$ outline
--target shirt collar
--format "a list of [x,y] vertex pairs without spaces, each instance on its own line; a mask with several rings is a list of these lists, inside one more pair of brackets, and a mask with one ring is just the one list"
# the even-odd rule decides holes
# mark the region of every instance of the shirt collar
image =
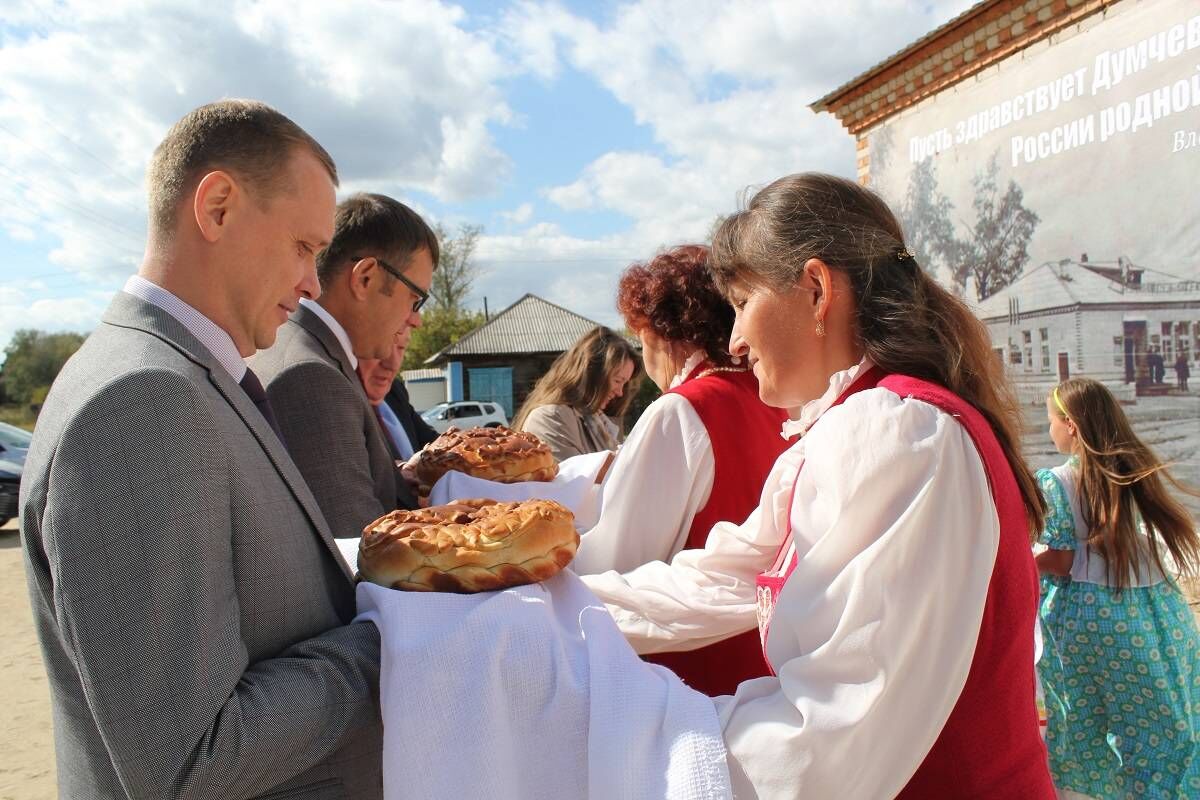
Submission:
[[209,350],[221,366],[239,383],[244,377],[247,367],[231,337],[226,331],[206,316],[171,292],[134,273],[126,282],[123,291],[161,309],[179,322],[203,345]]
[[804,435],[821,416],[828,410],[860,374],[874,366],[868,358],[864,357],[858,364],[832,375],[829,380],[829,385],[826,391],[821,397],[806,403],[800,407],[798,416],[783,423],[781,436],[786,439]]
[[704,361],[705,355],[704,350],[697,350],[690,355],[685,361],[680,371],[672,380],[668,389],[672,389],[684,383],[688,376]]
[[349,336],[342,325],[324,308],[317,302],[305,297],[300,299],[299,303],[307,308],[320,318],[331,330],[342,347],[352,369],[357,369],[358,359],[354,354]]

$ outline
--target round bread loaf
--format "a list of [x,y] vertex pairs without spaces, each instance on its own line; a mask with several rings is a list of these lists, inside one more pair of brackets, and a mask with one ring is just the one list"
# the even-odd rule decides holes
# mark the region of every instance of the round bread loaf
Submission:
[[573,514],[559,503],[543,500],[499,503],[491,500],[475,499],[422,509],[393,511],[367,527],[361,540],[358,564],[361,578],[393,589],[469,593],[501,589],[537,582],[554,576],[573,559],[580,539],[573,525]]
[[558,474],[558,466],[549,448],[531,433],[514,431],[502,426],[493,428],[478,427],[462,430],[452,427],[420,451],[411,462],[414,471],[423,493],[427,494],[429,489],[448,471],[459,471],[478,478],[505,483],[524,481],[550,481]]

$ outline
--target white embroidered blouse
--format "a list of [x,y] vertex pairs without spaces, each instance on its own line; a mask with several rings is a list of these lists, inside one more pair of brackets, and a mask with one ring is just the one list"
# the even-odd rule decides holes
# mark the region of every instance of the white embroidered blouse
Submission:
[[630,643],[641,653],[692,649],[756,627],[756,577],[774,563],[790,523],[799,564],[779,595],[767,642],[768,657],[778,676],[743,682],[735,695],[715,699],[728,750],[736,797],[753,798],[832,797],[891,797],[902,788],[921,763],[948,718],[968,675],[999,540],[999,522],[981,459],[966,430],[940,408],[878,388],[859,392],[834,409],[830,406],[868,362],[833,376],[827,394],[802,408],[798,419],[785,424],[785,434],[804,436],[780,457],[768,478],[758,508],[743,525],[717,524],[703,549],[679,551],[669,562],[651,562],[623,575],[612,571],[583,578],[605,602]]
[[[594,527],[582,535],[579,549],[571,567],[577,574],[584,575],[610,570],[627,571],[651,561],[667,560],[684,547],[695,514],[708,502],[715,474],[715,462],[707,430],[691,404],[680,395],[664,394],[647,407],[618,453],[604,483],[600,518]],[[669,387],[678,386],[703,360],[704,354],[698,350],[686,362]]]

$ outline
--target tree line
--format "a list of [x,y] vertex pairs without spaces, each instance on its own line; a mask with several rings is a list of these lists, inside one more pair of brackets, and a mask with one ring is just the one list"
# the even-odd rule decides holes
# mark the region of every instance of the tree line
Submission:
[[[462,225],[452,234],[440,225],[435,227],[441,247],[438,266],[434,273],[428,302],[422,310],[422,326],[414,330],[402,367],[407,370],[421,368],[429,357],[459,340],[485,321],[483,312],[469,309],[467,303],[480,270],[473,257],[483,228],[475,225]],[[43,402],[51,384],[65,363],[84,342],[86,334],[22,329],[17,331],[4,351],[4,360],[0,370],[0,405],[36,407]]]

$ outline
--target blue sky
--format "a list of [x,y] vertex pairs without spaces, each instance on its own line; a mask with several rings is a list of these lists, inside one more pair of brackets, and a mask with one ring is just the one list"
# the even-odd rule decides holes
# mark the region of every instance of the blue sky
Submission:
[[735,209],[740,190],[808,168],[853,175],[854,141],[832,118],[811,113],[807,104],[971,6],[969,0],[808,2],[501,2],[215,0],[204,2],[58,0],[7,2],[0,7],[0,350],[18,328],[86,331],[94,327],[110,298],[139,263],[145,228],[143,177],[149,154],[168,127],[190,108],[223,97],[255,97],[278,107],[315,135],[338,161],[345,193],[363,189],[391,194],[452,229],[465,222],[484,226],[477,257],[482,272],[471,303],[497,310],[530,291],[605,323],[618,324],[612,299],[620,270],[666,246],[703,238],[717,215]]

